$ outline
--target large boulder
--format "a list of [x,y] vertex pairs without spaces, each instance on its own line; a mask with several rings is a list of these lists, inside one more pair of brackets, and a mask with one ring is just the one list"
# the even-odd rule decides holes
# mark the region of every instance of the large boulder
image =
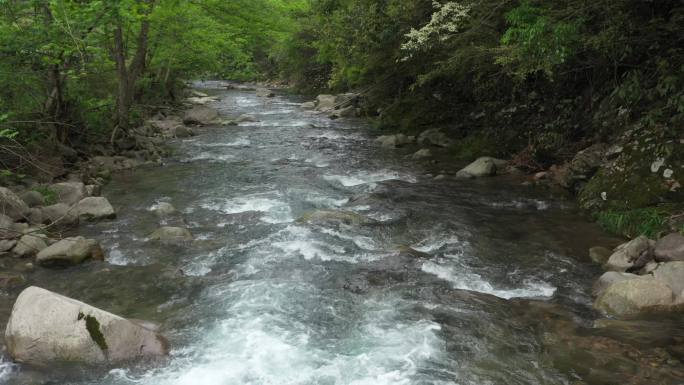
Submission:
[[64,203],[58,203],[53,205],[47,206],[41,209],[41,218],[43,223],[52,224],[56,224],[65,226],[77,224],[79,219],[75,209]]
[[170,242],[176,242],[189,241],[193,240],[193,237],[189,230],[179,227],[174,227],[166,226],[158,229],[152,233],[149,237],[152,240],[156,240]]
[[407,136],[403,134],[395,134],[393,135],[385,135],[378,137],[375,141],[385,148],[394,148],[403,146],[412,142],[412,138]]
[[14,220],[19,220],[24,218],[28,213],[30,208],[23,200],[12,191],[4,187],[0,187],[0,213]]
[[17,242],[16,246],[11,250],[15,255],[19,257],[27,257],[35,255],[39,252],[48,247],[45,236],[41,234],[26,234],[21,237]]
[[677,233],[672,233],[662,238],[656,242],[654,250],[655,259],[659,262],[680,261],[684,261],[684,235]]
[[457,172],[456,177],[464,179],[480,177],[491,176],[495,175],[497,171],[503,169],[507,163],[506,161],[490,157],[481,157]]
[[336,108],[337,102],[337,97],[334,95],[322,94],[317,96],[316,101],[316,110],[321,111],[330,111]]
[[55,193],[56,197],[58,203],[63,203],[69,205],[73,205],[77,203],[82,199],[88,195],[87,190],[84,184],[80,182],[63,182],[50,185],[48,189]]
[[632,279],[636,279],[641,276],[634,274],[611,271],[604,273],[595,283],[593,287],[593,292],[595,296],[600,296],[604,290],[615,283]]
[[604,269],[610,271],[615,271],[624,272],[634,267],[635,263],[643,253],[648,253],[650,248],[650,242],[648,238],[644,236],[640,236],[632,240],[617,247],[604,266]]
[[684,261],[677,261],[673,262],[663,263],[654,270],[653,275],[656,280],[664,283],[671,288],[678,302],[684,300]]
[[139,324],[76,300],[33,286],[21,292],[14,305],[5,333],[5,338],[8,353],[15,361],[40,366],[46,366],[56,362],[77,362],[89,364],[98,364],[113,363],[137,358],[166,355],[169,350],[168,342],[162,335]]
[[440,147],[448,147],[452,144],[452,140],[445,135],[441,130],[437,128],[433,128],[425,131],[421,133],[418,137],[418,144],[423,145],[428,145]]
[[654,310],[662,310],[674,303],[674,295],[672,289],[666,284],[650,276],[643,276],[636,279],[629,279],[616,282],[606,288],[599,296],[594,305],[598,309],[607,314],[617,316],[622,316],[633,315]]
[[75,208],[76,214],[80,217],[93,220],[109,218],[114,218],[116,214],[110,202],[105,197],[87,197],[78,202]]
[[90,259],[95,260],[104,260],[104,253],[97,241],[80,236],[63,239],[44,249],[37,254],[36,261],[39,264],[45,266],[63,266],[76,265]]
[[183,121],[185,124],[202,125],[207,125],[214,124],[218,121],[219,115],[217,110],[209,107],[203,106],[197,106],[187,111],[186,112]]

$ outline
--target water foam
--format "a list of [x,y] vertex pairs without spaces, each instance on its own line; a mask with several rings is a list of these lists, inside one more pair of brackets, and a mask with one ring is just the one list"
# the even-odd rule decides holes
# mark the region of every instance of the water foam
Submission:
[[274,224],[292,222],[294,219],[289,205],[282,201],[271,196],[274,194],[253,194],[245,196],[233,198],[219,203],[204,203],[200,206],[206,209],[218,211],[228,214],[235,214],[249,212],[261,212],[267,214],[261,217],[262,222]]
[[525,298],[552,297],[557,289],[545,282],[532,279],[522,280],[523,288],[505,289],[496,288],[481,276],[473,272],[469,272],[464,266],[442,264],[431,261],[423,263],[421,268],[424,272],[432,274],[451,283],[455,289],[468,290],[493,295],[504,299],[519,298]]
[[397,172],[391,171],[379,171],[377,172],[361,172],[351,175],[324,175],[323,178],[330,182],[336,182],[346,187],[352,187],[367,184],[375,183],[390,180],[402,180],[411,183],[416,183],[417,181],[414,177],[406,175],[402,175]]

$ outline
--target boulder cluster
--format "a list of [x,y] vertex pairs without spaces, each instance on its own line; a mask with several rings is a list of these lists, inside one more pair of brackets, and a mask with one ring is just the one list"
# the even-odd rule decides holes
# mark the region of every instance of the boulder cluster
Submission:
[[597,281],[594,288],[596,299],[594,305],[599,311],[611,316],[631,316],[643,313],[684,311],[684,234],[672,233],[654,241],[642,235],[611,250],[600,247],[590,248],[590,255],[593,261],[602,265],[606,271]]

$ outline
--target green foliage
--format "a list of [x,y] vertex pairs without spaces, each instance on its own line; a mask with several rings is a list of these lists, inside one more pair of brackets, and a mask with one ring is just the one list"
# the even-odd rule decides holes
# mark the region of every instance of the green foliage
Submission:
[[38,192],[43,196],[46,205],[51,205],[57,203],[57,196],[56,192],[52,190],[47,187],[42,186],[40,187],[36,187],[31,190]]
[[651,238],[655,238],[662,232],[667,230],[667,219],[669,215],[668,211],[656,208],[644,208],[625,211],[608,211],[600,212],[597,218],[600,225],[606,230],[614,234],[632,238],[641,235],[645,235]]
[[552,20],[548,15],[548,10],[531,4],[530,0],[525,0],[519,6],[506,13],[505,18],[509,26],[501,38],[502,46],[502,54],[496,58],[497,63],[511,68],[516,75],[522,78],[540,71],[551,77],[555,68],[569,60],[578,48],[580,39],[580,29],[583,22],[582,19],[568,21],[560,20]]

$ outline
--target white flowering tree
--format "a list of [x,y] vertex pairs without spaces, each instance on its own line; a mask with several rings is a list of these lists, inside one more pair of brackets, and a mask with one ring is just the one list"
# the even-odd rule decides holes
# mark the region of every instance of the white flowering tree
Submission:
[[433,5],[436,10],[432,15],[430,21],[420,29],[413,29],[406,35],[407,39],[402,45],[402,49],[406,55],[403,60],[406,60],[419,52],[428,50],[448,40],[463,29],[469,17],[470,7],[459,2],[448,2],[443,4],[433,1]]

